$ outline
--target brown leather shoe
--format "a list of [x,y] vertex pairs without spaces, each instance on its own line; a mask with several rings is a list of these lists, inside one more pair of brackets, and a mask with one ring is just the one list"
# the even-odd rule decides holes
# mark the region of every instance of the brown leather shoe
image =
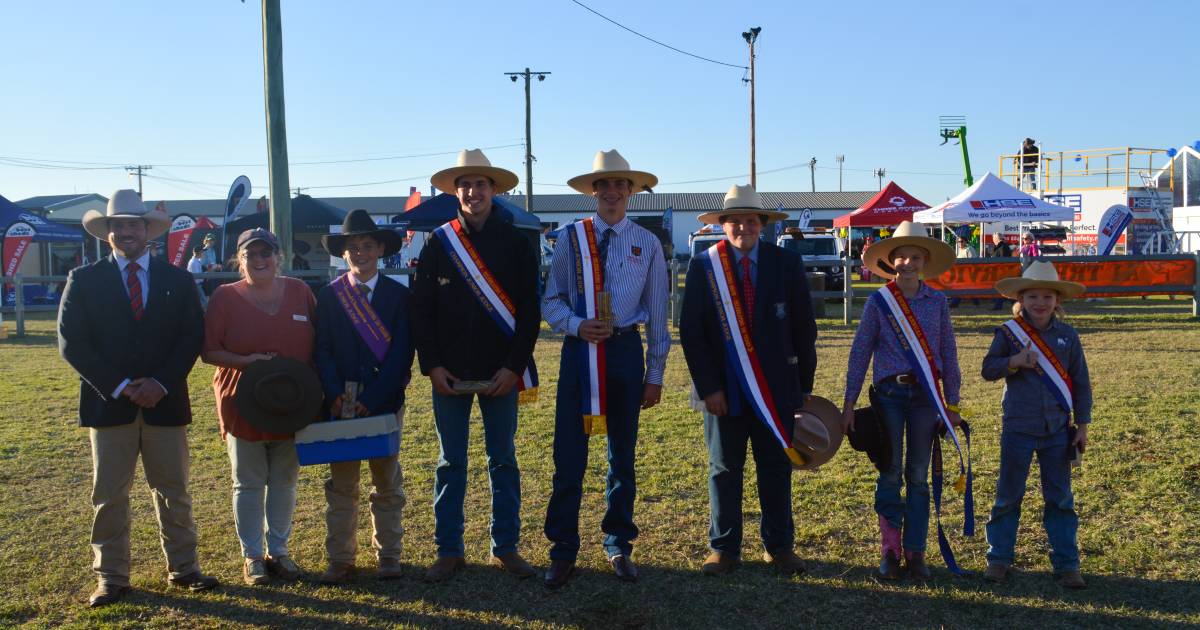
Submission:
[[209,590],[219,586],[220,582],[217,578],[196,571],[186,575],[176,578],[168,578],[169,584],[176,587],[185,588],[193,592]]
[[803,560],[797,556],[792,548],[782,548],[771,552],[764,552],[763,557],[764,561],[773,564],[777,570],[786,575],[798,575],[806,572],[806,566]]
[[345,582],[355,573],[356,569],[355,565],[351,563],[335,562],[330,562],[325,570],[318,578],[318,582],[322,584],[331,585],[341,584]]
[[715,576],[722,576],[727,575],[734,571],[740,563],[740,559],[732,554],[714,551],[705,559],[701,570],[704,575]]
[[1065,571],[1053,574],[1055,579],[1063,587],[1071,589],[1082,589],[1086,588],[1086,584],[1079,571]]
[[906,552],[907,557],[906,566],[907,572],[913,579],[922,581],[931,579],[930,569],[925,561],[925,552]]
[[876,575],[879,579],[887,581],[898,581],[901,577],[901,565],[898,557],[891,551],[886,551],[882,560],[877,574]]
[[573,561],[561,560],[552,560],[544,576],[544,582],[547,587],[553,589],[559,588],[566,584],[574,572],[575,564]]
[[446,580],[459,570],[465,567],[465,561],[463,557],[439,557],[425,572],[424,579],[429,582],[440,582]]
[[403,571],[399,560],[395,558],[385,557],[381,557],[378,561],[378,569],[376,575],[377,579],[382,580],[390,580],[402,577]]
[[490,564],[501,568],[519,578],[524,579],[531,577],[537,573],[532,566],[516,552],[512,552],[490,557]]
[[269,574],[264,560],[257,558],[244,558],[243,565],[243,580],[245,584],[255,586],[268,584],[270,580]]
[[267,569],[272,573],[281,579],[288,582],[294,582],[299,579],[303,572],[288,556],[273,557],[268,556],[263,559]]
[[624,555],[618,555],[610,558],[609,561],[618,579],[625,582],[636,582],[639,577],[639,572],[636,566],[628,556]]
[[89,598],[89,607],[95,608],[112,604],[121,600],[124,596],[130,592],[130,587],[103,583],[100,583],[92,593]]
[[1010,566],[998,563],[989,563],[983,576],[985,580],[995,583],[1001,583],[1009,576],[1009,567]]

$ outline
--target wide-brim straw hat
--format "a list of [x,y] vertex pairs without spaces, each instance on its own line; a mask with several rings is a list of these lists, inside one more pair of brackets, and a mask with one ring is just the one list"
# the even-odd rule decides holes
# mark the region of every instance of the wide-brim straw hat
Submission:
[[643,171],[633,170],[627,160],[621,156],[616,149],[608,151],[600,151],[595,155],[591,172],[571,178],[567,182],[570,187],[581,193],[589,196],[593,194],[593,182],[599,179],[608,178],[623,178],[632,182],[632,192],[650,191],[658,182],[658,178],[653,174]]
[[350,211],[345,218],[342,225],[342,232],[338,234],[327,234],[321,236],[321,241],[326,250],[333,256],[341,257],[345,253],[344,244],[346,238],[352,236],[370,236],[383,243],[384,249],[379,257],[383,258],[391,256],[400,250],[403,244],[403,238],[393,229],[379,227],[370,216],[366,209],[356,209]]
[[955,252],[951,246],[939,240],[926,235],[924,228],[910,221],[902,221],[891,236],[872,244],[863,255],[863,265],[880,276],[892,279],[898,275],[890,264],[892,251],[903,246],[916,246],[930,252],[923,268],[924,278],[937,278],[955,263]]
[[1077,297],[1086,291],[1086,285],[1077,282],[1060,280],[1059,275],[1053,264],[1047,261],[1035,261],[1026,268],[1020,277],[1012,277],[999,280],[995,285],[996,290],[1003,296],[1011,299],[1018,300],[1022,291],[1038,288],[1054,290],[1064,299],[1069,299]]
[[493,166],[490,161],[480,149],[463,150],[459,153],[456,166],[441,170],[431,177],[431,184],[437,189],[452,195],[456,194],[455,180],[464,175],[482,175],[491,179],[494,183],[494,193],[499,194],[514,189],[520,180],[516,174],[508,170]]
[[109,234],[108,220],[112,218],[141,218],[147,223],[147,240],[152,240],[167,232],[171,224],[171,217],[163,210],[148,210],[136,191],[129,189],[121,189],[113,193],[103,214],[95,210],[89,210],[83,216],[81,221],[84,228],[91,235],[101,240],[107,241]]
[[699,221],[706,224],[720,224],[722,217],[734,215],[744,215],[749,214],[765,216],[767,223],[786,219],[788,215],[784,212],[764,208],[760,197],[752,185],[733,185],[725,195],[722,210],[704,213],[698,216]]
[[792,465],[794,470],[816,471],[820,466],[831,460],[839,448],[844,437],[841,428],[841,413],[833,403],[819,396],[812,396],[802,407],[794,412],[793,422],[792,446],[806,462],[800,466]]

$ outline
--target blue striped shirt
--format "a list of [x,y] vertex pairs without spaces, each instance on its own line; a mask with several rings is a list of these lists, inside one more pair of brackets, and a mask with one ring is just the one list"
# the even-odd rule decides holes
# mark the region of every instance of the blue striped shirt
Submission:
[[[605,265],[605,278],[610,295],[615,327],[624,327],[639,324],[646,324],[646,383],[661,385],[670,344],[670,336],[667,326],[668,274],[660,242],[654,234],[625,217],[610,227],[599,215],[592,215],[597,241],[611,227]],[[555,245],[551,268],[542,304],[542,315],[554,331],[578,336],[579,325],[586,319],[575,314],[574,303],[574,265],[569,236],[564,232]]]

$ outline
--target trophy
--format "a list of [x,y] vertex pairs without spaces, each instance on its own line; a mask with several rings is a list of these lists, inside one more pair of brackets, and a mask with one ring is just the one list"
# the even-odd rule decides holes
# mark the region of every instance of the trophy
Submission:
[[345,386],[340,413],[340,417],[344,419],[351,419],[357,417],[357,397],[359,390],[359,383],[354,381],[346,381]]
[[602,291],[597,293],[596,298],[596,306],[597,320],[606,325],[608,329],[608,333],[611,337],[614,325],[614,319],[612,311],[611,294],[607,291]]

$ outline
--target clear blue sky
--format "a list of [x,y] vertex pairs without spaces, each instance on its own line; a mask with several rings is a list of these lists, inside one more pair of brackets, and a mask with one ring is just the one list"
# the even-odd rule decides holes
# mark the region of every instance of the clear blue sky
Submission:
[[[817,190],[837,190],[836,154],[845,154],[845,190],[875,190],[874,168],[934,174],[895,174],[896,181],[931,204],[962,189],[958,148],[938,145],[938,114],[967,115],[974,174],[996,169],[998,154],[1014,152],[1025,135],[1036,137],[1048,151],[1113,146],[1174,147],[1200,140],[1198,95],[1200,3],[1184,0],[1153,2],[760,2],[583,0],[599,12],[675,47],[734,64],[747,62],[742,30],[761,25],[757,67],[759,189],[809,190],[808,167],[769,172],[818,158]],[[294,162],[392,156],[506,145],[488,152],[494,163],[523,175],[524,91],[502,74],[529,66],[554,73],[533,88],[535,193],[568,192],[564,180],[589,170],[594,151],[617,147],[636,167],[659,174],[662,192],[723,191],[748,171],[748,94],[741,70],[698,61],[633,36],[567,0],[499,2],[328,2],[284,0],[283,29],[291,185],[317,196],[403,195],[412,184],[427,192],[429,174],[452,163],[454,155],[333,165],[299,165]],[[199,183],[147,178],[147,199],[222,197],[235,175],[247,173],[259,194],[267,192],[266,166],[200,167],[195,164],[266,164],[260,5],[255,1],[6,2],[0,10],[0,158],[155,165],[148,174]],[[0,163],[0,193],[13,200],[40,194],[110,191],[135,185],[122,171],[27,168]],[[322,187],[385,180],[392,183],[340,188]]]

